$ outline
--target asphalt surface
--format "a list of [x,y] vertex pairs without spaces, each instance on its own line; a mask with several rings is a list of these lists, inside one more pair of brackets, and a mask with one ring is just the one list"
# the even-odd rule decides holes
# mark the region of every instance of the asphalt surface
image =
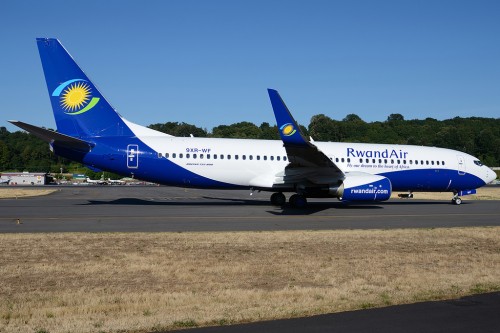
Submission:
[[289,319],[219,327],[211,327],[185,330],[181,332],[200,333],[227,332],[250,333],[272,332],[279,333],[350,332],[416,333],[427,332],[453,332],[457,333],[482,332],[489,332],[496,333],[500,331],[500,293],[489,293],[491,294],[476,295],[455,300],[435,302],[428,302],[374,309],[315,316],[305,318]]
[[[249,191],[234,191],[183,189],[170,187],[108,186],[76,186],[72,187],[53,187],[58,191],[47,196],[13,199],[0,199],[0,233],[41,232],[108,232],[213,231],[367,229],[455,227],[476,226],[500,226],[500,201],[465,201],[459,206],[452,205],[449,200],[437,201],[417,199],[397,199],[382,203],[346,206],[334,199],[310,199],[309,209],[299,210],[286,206],[282,208],[270,206],[268,193],[255,193],[251,197]],[[187,330],[197,332],[368,332],[498,332],[500,328],[500,292],[441,302],[429,302],[293,319],[218,327],[211,327]]]
[[0,199],[0,232],[110,232],[219,231],[308,230],[418,228],[480,226],[500,226],[499,201],[464,201],[461,206],[452,205],[449,200],[438,201],[424,200],[412,199],[395,199],[382,203],[355,205],[345,205],[334,199],[310,199],[306,210],[295,209],[289,206],[275,207],[269,203],[269,193],[255,193],[251,196],[249,191],[204,190],[149,186],[74,186],[70,187],[53,187],[58,190],[51,195],[14,199]]

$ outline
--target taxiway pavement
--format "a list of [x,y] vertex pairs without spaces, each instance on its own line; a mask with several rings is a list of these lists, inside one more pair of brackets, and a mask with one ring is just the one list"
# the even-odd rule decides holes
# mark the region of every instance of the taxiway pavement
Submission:
[[309,207],[303,210],[290,207],[274,207],[269,202],[269,193],[254,193],[251,197],[248,191],[206,190],[148,186],[74,186],[70,187],[53,187],[58,190],[51,195],[14,199],[0,199],[0,232],[105,232],[224,231],[369,229],[454,227],[477,226],[500,226],[500,201],[464,201],[461,206],[452,205],[448,199],[442,201],[424,200],[412,199],[393,199],[387,202],[369,204],[345,205],[334,199],[310,199]]

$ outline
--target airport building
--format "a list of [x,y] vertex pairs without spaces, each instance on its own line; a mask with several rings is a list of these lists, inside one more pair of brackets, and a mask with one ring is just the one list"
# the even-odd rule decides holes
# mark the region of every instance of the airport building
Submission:
[[2,182],[11,186],[22,185],[45,185],[51,182],[53,182],[53,178],[47,173],[41,173],[19,172],[8,172],[0,174],[0,178]]

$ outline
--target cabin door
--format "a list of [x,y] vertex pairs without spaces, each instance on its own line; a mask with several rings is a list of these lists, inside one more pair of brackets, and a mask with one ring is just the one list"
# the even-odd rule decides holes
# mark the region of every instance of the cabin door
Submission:
[[457,155],[458,165],[458,174],[461,175],[465,175],[466,171],[465,159],[464,158],[462,155]]

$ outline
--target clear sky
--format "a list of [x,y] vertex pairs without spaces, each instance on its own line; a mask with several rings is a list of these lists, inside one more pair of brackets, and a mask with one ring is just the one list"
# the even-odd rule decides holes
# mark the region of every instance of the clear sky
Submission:
[[128,120],[144,125],[173,121],[190,123],[211,130],[215,125],[247,121],[260,125],[263,121],[275,123],[266,88],[274,88],[278,90],[298,122],[307,125],[312,115],[322,113],[339,120],[353,112],[366,121],[384,121],[390,113],[402,113],[406,119],[469,117],[500,117],[500,1],[469,0],[319,1],[250,0],[246,1],[190,0],[168,1],[38,1],[2,0],[0,4],[0,125],[16,131],[6,120],[15,119],[46,127],[55,128],[47,91],[35,41],[36,37],[57,37],[113,106]]

